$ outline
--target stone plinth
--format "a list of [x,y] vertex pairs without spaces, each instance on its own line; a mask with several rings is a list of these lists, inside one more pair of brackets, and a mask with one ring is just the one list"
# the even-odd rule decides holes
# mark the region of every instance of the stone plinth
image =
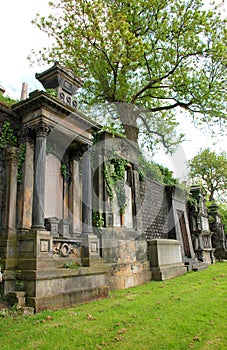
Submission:
[[124,289],[140,285],[147,283],[151,280],[152,275],[150,270],[149,261],[142,263],[138,262],[128,263],[115,264],[111,265],[108,275],[108,284],[111,290]]
[[99,245],[99,240],[96,235],[92,234],[88,234],[90,235],[82,236],[81,253],[81,259],[82,265],[87,267],[93,265],[93,263],[96,264],[97,260],[101,259],[100,258],[99,251],[100,250]]
[[182,260],[182,256],[180,242],[176,240],[170,240],[164,239],[166,240],[152,240],[148,241],[148,252],[151,270],[152,272],[152,280],[163,280],[172,278],[187,273],[187,267],[183,264]]
[[[100,267],[71,269],[67,268],[49,269],[41,269],[38,271],[33,271],[30,276],[25,275],[24,278],[28,278],[25,282],[27,293],[27,303],[36,309],[36,311],[41,311],[47,309],[57,309],[67,307],[98,299],[107,297],[109,292],[109,288],[106,283],[106,273],[108,268],[104,266]],[[35,281],[35,288],[34,288],[31,281]]]

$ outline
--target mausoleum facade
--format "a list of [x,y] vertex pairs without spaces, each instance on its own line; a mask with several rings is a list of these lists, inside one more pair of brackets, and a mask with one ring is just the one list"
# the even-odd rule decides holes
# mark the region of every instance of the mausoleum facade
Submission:
[[25,301],[38,311],[47,308],[54,309],[108,296],[109,289],[126,288],[148,282],[152,279],[160,280],[186,273],[188,269],[214,263],[209,229],[206,233],[206,252],[204,256],[200,236],[205,237],[205,233],[194,232],[192,238],[185,193],[176,187],[168,188],[150,179],[143,179],[138,165],[139,148],[128,140],[102,131],[99,125],[79,111],[75,97],[76,90],[82,86],[82,82],[69,70],[56,63],[53,67],[40,74],[36,74],[36,78],[42,83],[46,91],[34,91],[28,97],[13,105],[11,109],[2,106],[0,114],[2,129],[5,122],[12,126],[17,137],[17,143],[3,148],[0,157],[0,254],[3,277],[0,283],[2,294],[17,298],[21,294]]

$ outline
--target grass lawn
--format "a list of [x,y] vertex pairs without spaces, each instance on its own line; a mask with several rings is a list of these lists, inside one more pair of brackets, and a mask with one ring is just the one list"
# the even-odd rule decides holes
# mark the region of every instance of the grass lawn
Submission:
[[162,282],[151,282],[142,286],[120,291],[112,291],[107,299],[57,311],[47,311],[27,317],[23,316],[0,316],[0,342],[1,350],[31,349],[60,350],[94,350],[98,349],[143,350],[166,350],[209,349],[216,350],[227,349],[227,261],[210,266],[207,270],[191,272],[186,275]]

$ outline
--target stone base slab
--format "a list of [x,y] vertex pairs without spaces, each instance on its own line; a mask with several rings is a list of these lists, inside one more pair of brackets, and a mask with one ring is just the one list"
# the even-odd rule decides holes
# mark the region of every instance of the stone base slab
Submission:
[[75,306],[83,303],[100,299],[107,298],[109,294],[109,286],[100,286],[93,288],[76,290],[50,296],[34,297],[27,297],[27,303],[31,306],[35,308],[36,312],[39,312],[45,310],[56,310],[61,308]]
[[171,265],[151,268],[152,274],[152,280],[158,281],[162,281],[168,279],[174,278],[175,277],[180,276],[187,273],[187,267],[182,264],[178,265],[176,265],[170,266]]

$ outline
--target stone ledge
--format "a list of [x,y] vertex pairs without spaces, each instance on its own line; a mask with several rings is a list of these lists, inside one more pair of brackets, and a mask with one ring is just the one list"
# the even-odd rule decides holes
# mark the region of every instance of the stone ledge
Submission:
[[47,279],[47,280],[59,278],[74,277],[78,277],[95,275],[99,275],[106,274],[109,269],[109,268],[108,264],[107,266],[103,265],[105,266],[83,267],[79,267],[78,269],[68,268],[49,269],[39,270],[22,270],[20,275],[22,280],[29,280],[33,279],[38,280],[43,280]]
[[187,273],[187,267],[182,264],[181,265],[177,264],[175,265],[170,265],[157,267],[153,267],[151,268],[152,276],[152,280],[158,281],[162,281],[168,279],[174,278],[175,277],[180,276]]
[[66,307],[69,307],[100,299],[107,298],[109,295],[109,287],[104,285],[105,286],[94,287],[96,288],[84,289],[76,290],[50,296],[36,297],[27,297],[27,303],[36,309],[36,313],[44,310],[55,310]]

